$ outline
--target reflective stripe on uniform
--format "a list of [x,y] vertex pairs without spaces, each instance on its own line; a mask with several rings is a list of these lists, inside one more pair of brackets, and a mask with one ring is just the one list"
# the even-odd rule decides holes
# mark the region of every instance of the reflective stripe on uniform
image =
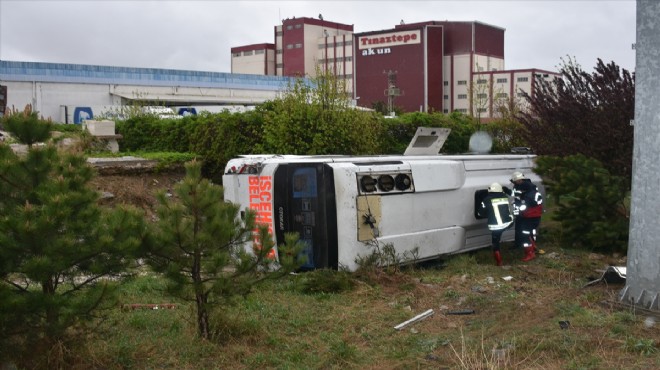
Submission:
[[489,224],[488,226],[490,230],[497,230],[506,229],[513,221],[509,215],[509,221],[504,221],[503,216],[500,209],[501,206],[506,206],[507,214],[509,211],[509,202],[508,198],[494,198],[490,200],[493,207],[493,211],[495,219],[497,223],[495,224]]

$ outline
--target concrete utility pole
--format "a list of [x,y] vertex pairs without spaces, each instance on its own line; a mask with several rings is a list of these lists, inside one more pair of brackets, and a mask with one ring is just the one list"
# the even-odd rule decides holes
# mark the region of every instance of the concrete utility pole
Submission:
[[660,151],[658,144],[660,133],[660,71],[660,3],[656,0],[637,0],[636,19],[636,45],[634,144],[633,158],[630,233],[626,274],[626,286],[620,293],[620,302],[655,311],[659,311],[660,269]]

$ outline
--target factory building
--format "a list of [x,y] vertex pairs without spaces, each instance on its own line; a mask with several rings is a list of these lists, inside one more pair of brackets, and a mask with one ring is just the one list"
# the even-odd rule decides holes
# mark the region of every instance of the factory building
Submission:
[[231,48],[231,71],[235,74],[251,74],[272,76],[276,75],[275,70],[275,45],[273,44],[264,43]]
[[[283,24],[275,27],[276,71],[277,76],[315,76],[316,67],[328,69],[347,82],[355,100],[359,106],[370,108],[378,104],[385,104],[391,112],[396,108],[408,112],[415,111],[447,113],[457,111],[487,120],[498,117],[498,107],[519,99],[523,92],[531,95],[541,79],[548,80],[559,77],[559,73],[535,69],[506,70],[504,51],[505,32],[503,28],[479,22],[430,21],[410,24],[401,23],[390,29],[352,34],[353,26],[309,18],[284,19]],[[248,60],[238,61],[232,55],[232,72],[239,71]]]
[[263,74],[261,71],[274,69],[277,76],[303,77],[315,77],[317,66],[323,69],[332,71],[334,75],[344,80],[347,90],[351,91],[353,84],[352,78],[353,72],[353,25],[349,25],[317,19],[304,17],[286,19],[274,28],[274,37],[275,59],[272,65],[268,65],[272,62],[263,58],[264,65],[252,67],[254,63],[249,45],[232,48],[231,73],[246,73]]

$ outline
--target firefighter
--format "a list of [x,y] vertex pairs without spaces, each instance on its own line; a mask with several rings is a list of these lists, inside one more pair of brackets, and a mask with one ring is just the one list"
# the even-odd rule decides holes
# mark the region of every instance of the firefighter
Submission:
[[521,248],[522,247],[524,251],[523,262],[527,262],[533,260],[536,256],[536,245],[537,231],[540,224],[541,217],[543,210],[543,198],[536,185],[529,179],[525,177],[523,173],[517,171],[512,174],[510,181],[513,185],[513,189],[504,186],[503,191],[514,198],[513,205],[513,212],[515,219],[515,248]]
[[497,266],[502,266],[502,259],[500,251],[500,241],[503,233],[513,222],[513,217],[511,212],[509,198],[503,191],[501,184],[497,183],[492,183],[488,189],[488,193],[481,202],[479,214],[488,218],[488,227],[491,232],[492,249],[494,257]]

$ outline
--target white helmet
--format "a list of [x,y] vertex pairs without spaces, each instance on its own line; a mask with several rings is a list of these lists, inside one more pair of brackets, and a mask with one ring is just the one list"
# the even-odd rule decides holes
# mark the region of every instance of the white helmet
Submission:
[[502,192],[503,190],[502,185],[496,182],[494,183],[492,183],[488,189],[488,192]]
[[516,182],[514,181],[525,179],[525,177],[522,172],[516,171],[515,172],[514,171],[510,180],[513,182]]

